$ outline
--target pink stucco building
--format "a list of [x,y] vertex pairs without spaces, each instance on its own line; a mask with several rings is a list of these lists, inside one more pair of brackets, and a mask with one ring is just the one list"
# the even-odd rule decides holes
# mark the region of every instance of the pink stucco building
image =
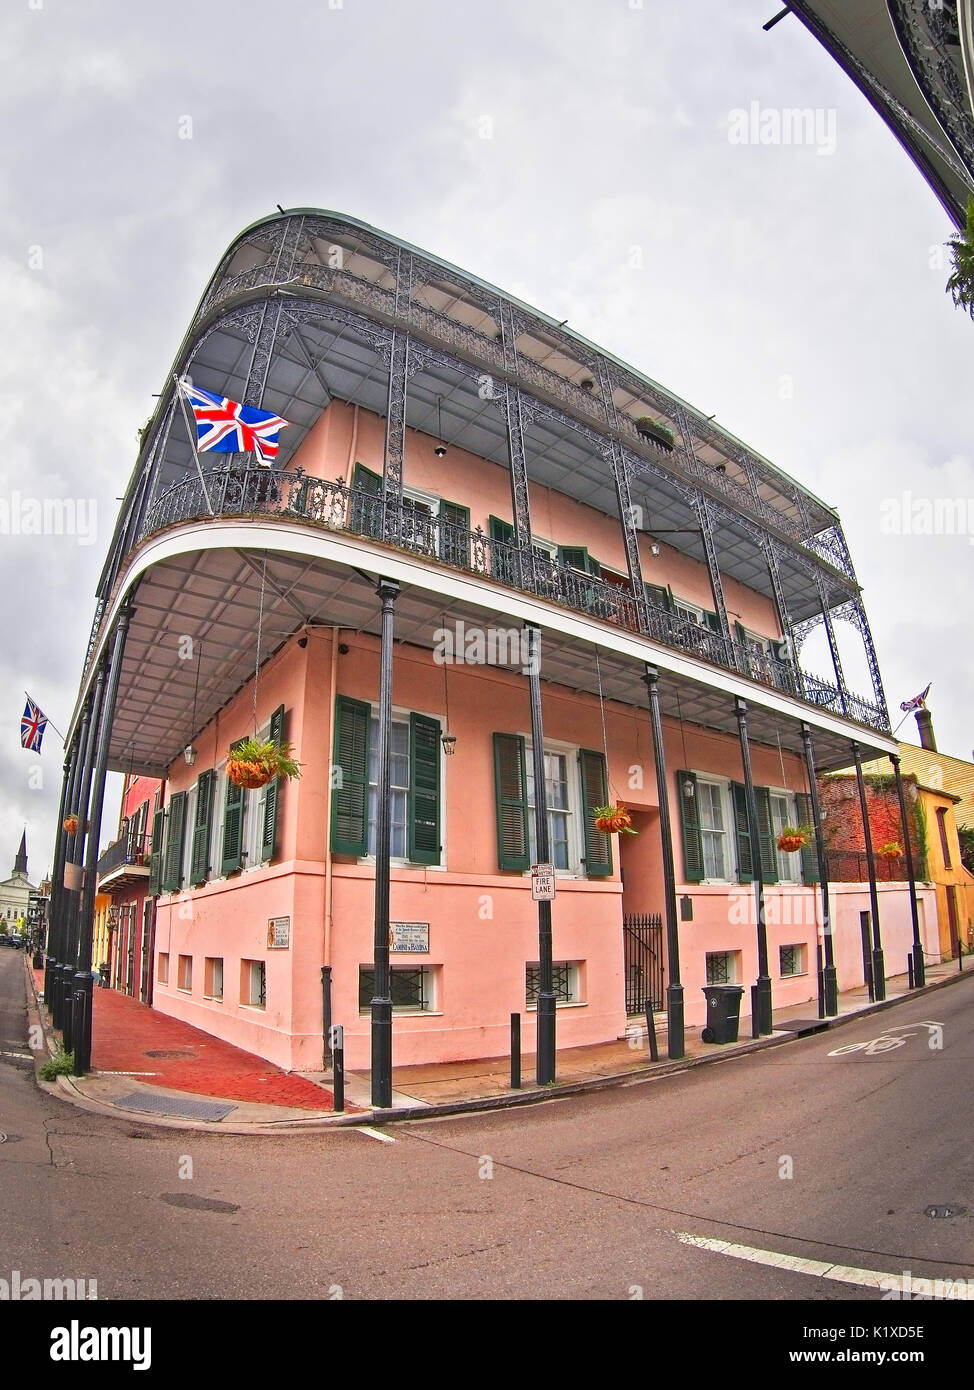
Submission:
[[[681,971],[686,1023],[702,1022],[706,983],[756,981],[761,915],[775,1007],[817,999],[825,908],[840,988],[861,982],[860,914],[873,911],[867,884],[820,886],[815,841],[791,855],[775,847],[782,827],[814,821],[808,770],[847,766],[853,741],[869,759],[895,752],[867,620],[837,515],[803,487],[650,379],[476,277],[345,216],[296,210],[249,227],[226,252],[177,353],[173,370],[209,391],[276,412],[290,422],[272,471],[241,454],[201,454],[202,479],[172,385],[165,387],[130,483],[104,573],[73,734],[121,614],[129,615],[111,724],[110,765],[165,781],[165,801],[154,818],[151,892],[156,898],[153,1006],[290,1068],[321,1068],[328,1021],[344,1025],[347,1065],[368,1068],[373,967],[380,678],[380,580],[392,594],[389,923],[394,1058],[397,1064],[504,1054],[512,1011],[531,1019],[540,986],[538,916],[529,870],[537,858],[528,629],[539,629],[545,796],[556,893],[551,912],[559,1048],[618,1038],[648,1002],[664,1010]],[[227,750],[255,730],[291,741],[302,777],[243,792],[226,781]],[[883,883],[879,907],[885,957],[900,974],[915,936],[906,888]],[[865,646],[872,687],[864,694],[847,689],[840,652],[850,638]],[[599,833],[590,808],[613,800],[630,807],[636,836]],[[833,667],[826,679],[805,671],[798,658],[805,638],[821,625]],[[935,944],[936,920],[921,888],[918,929]]]

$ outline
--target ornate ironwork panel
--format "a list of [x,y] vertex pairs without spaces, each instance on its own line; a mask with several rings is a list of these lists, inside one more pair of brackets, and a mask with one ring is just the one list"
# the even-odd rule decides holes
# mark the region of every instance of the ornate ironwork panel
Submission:
[[725,637],[729,637],[729,626],[719,566],[713,536],[713,530],[708,501],[705,495],[699,494],[696,499],[696,510],[701,533],[714,601],[721,630]]
[[407,334],[396,330],[392,337],[389,370],[385,444],[385,459],[382,494],[387,506],[386,517],[390,527],[386,537],[393,543],[397,540],[403,490],[403,475],[406,397],[409,362],[409,339]]
[[260,406],[266,384],[275,341],[277,336],[282,310],[281,300],[268,300],[264,305],[261,323],[255,344],[243,398],[244,403],[256,407]]

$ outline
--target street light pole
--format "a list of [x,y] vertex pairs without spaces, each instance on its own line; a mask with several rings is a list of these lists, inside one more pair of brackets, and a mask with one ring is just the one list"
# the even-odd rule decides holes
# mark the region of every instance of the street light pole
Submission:
[[374,943],[373,947],[374,981],[371,1005],[371,1098],[374,1108],[387,1109],[392,1106],[392,1014],[390,956],[389,950],[390,880],[392,671],[393,659],[394,607],[401,588],[395,581],[381,579],[375,589],[381,603],[380,690],[378,725],[377,761]]
[[648,689],[659,810],[667,940],[667,1040],[668,1058],[675,1060],[685,1056],[684,995],[680,971],[679,941],[671,819],[669,807],[668,784],[658,688],[658,669],[646,664],[643,678]]
[[872,970],[875,1001],[883,1001],[886,997],[884,955],[882,948],[878,897],[872,839],[859,744],[852,740],[851,745],[855,766],[867,864],[872,920]]
[[747,726],[747,703],[739,697],[735,697],[735,713],[738,723],[744,781],[757,917],[758,978],[752,992],[752,1027],[756,1036],[770,1034],[773,1030],[772,986],[769,973],[767,935],[759,820],[751,764]]
[[821,897],[824,952],[822,1016],[835,1016],[838,1012],[838,994],[828,886],[828,864],[825,847],[810,726],[803,722],[800,727],[806,765],[810,804],[812,814]]
[[915,869],[903,780],[901,773],[901,757],[892,753],[889,758],[893,766],[898,798],[908,877],[913,935],[913,976],[915,989],[925,985],[925,967],[923,947],[920,935],[915,876]]
[[[539,946],[539,989],[537,1003],[537,1038],[536,1077],[538,1085],[550,1084],[555,1081],[556,1059],[556,998],[553,986],[553,945],[550,901],[538,901]],[[543,725],[540,684],[541,633],[536,626],[530,625],[525,628],[528,641],[528,666],[535,811],[535,830],[537,862],[549,863],[550,841],[548,825]]]

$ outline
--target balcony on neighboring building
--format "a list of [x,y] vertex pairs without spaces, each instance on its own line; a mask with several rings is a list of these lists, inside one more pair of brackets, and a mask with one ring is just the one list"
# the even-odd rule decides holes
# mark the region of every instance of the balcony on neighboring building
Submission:
[[99,858],[97,866],[99,892],[108,892],[148,881],[150,870],[149,836],[124,834],[111,844]]

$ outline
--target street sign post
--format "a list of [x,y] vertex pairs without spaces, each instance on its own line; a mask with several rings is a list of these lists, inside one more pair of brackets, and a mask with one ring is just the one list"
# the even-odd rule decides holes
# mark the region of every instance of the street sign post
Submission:
[[531,866],[531,895],[533,901],[553,901],[555,897],[555,878],[553,865],[549,863],[544,863]]

